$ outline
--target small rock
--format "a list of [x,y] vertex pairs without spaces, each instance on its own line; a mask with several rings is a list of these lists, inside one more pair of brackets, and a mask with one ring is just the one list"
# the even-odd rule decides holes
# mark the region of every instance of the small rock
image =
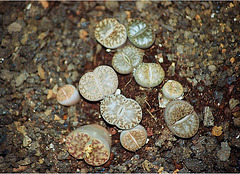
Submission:
[[190,31],[184,31],[184,38],[187,39],[191,39],[193,36],[192,32]]
[[78,125],[79,122],[77,121],[73,121],[72,125],[74,126],[74,127]]
[[184,46],[183,45],[177,44],[177,51],[179,54],[183,54],[184,50],[183,52]]
[[58,155],[58,157],[57,155],[58,160],[63,160],[68,158],[69,154],[69,153],[65,151],[61,151]]
[[227,78],[227,83],[230,85],[237,80],[236,76],[233,75]]
[[233,118],[234,126],[239,127],[240,127],[240,117],[236,117],[238,118]]
[[32,139],[26,135],[25,135],[23,139],[23,147],[26,147],[30,145],[32,141]]
[[50,107],[48,107],[44,112],[45,115],[48,116],[50,115],[53,109]]
[[75,67],[73,63],[70,63],[67,67],[67,71],[72,71]]
[[221,104],[223,97],[223,93],[221,92],[215,91],[214,94],[214,99],[220,104]]
[[81,168],[80,173],[88,173],[89,171],[89,169],[85,167],[83,168]]
[[43,32],[39,34],[38,37],[39,40],[43,40],[47,35],[49,33],[45,32]]
[[214,65],[209,65],[208,68],[210,72],[212,72],[216,71],[216,66]]
[[4,69],[0,71],[0,78],[7,82],[10,82],[12,80],[13,76],[13,75],[9,70],[5,69]]
[[155,166],[147,160],[145,160],[142,164],[143,169],[148,172],[152,171],[151,170],[149,170]]
[[32,163],[32,161],[30,157],[26,157],[24,160],[18,161],[18,164],[23,166],[28,165]]
[[231,149],[228,144],[227,142],[221,142],[221,148],[218,152],[217,154],[218,158],[222,161],[227,161],[230,155]]
[[207,107],[209,106],[205,107],[203,112],[204,114],[204,121],[203,119],[204,126],[209,127],[210,126],[214,126],[214,118],[212,113],[209,107]]
[[54,121],[58,121],[62,120],[59,116],[55,114],[54,117]]
[[169,66],[168,73],[170,76],[174,76],[175,74],[175,62],[171,62],[173,63]]
[[137,10],[142,11],[143,11],[144,8],[144,10],[152,3],[149,1],[144,1],[140,0],[142,1],[136,1],[136,6]]
[[49,89],[48,91],[47,98],[48,100],[52,98],[56,98],[56,94],[53,93],[53,90]]
[[38,74],[40,78],[44,80],[45,78],[45,72],[43,68],[42,68],[40,64],[38,67]]
[[162,133],[159,137],[155,143],[156,146],[162,147],[164,144],[165,146],[163,147],[169,148],[170,148],[172,147],[172,143],[167,143],[169,142],[178,140],[173,136],[173,135],[168,128],[165,128],[162,132]]
[[78,80],[80,75],[79,74],[77,71],[73,71],[71,74],[71,77],[72,81],[77,81]]
[[79,37],[81,40],[86,41],[88,34],[89,33],[85,30],[81,29],[80,31],[79,29]]
[[29,74],[25,71],[23,72],[17,77],[16,76],[15,82],[16,80],[16,87],[18,87],[22,85],[24,81],[28,78]]
[[14,22],[8,26],[8,32],[11,34],[16,32],[20,32],[22,30],[22,26],[17,22]]
[[206,142],[205,147],[208,152],[212,152],[217,146],[217,139],[215,137],[209,136],[210,137],[206,137]]
[[222,127],[220,126],[214,126],[212,129],[211,135],[212,134],[214,136],[220,136],[223,132],[222,131]]
[[172,2],[170,1],[160,1],[163,6],[166,7],[172,4]]
[[118,9],[119,5],[118,1],[106,1],[105,4],[106,8],[111,11],[114,11]]
[[240,102],[239,100],[232,98],[231,98],[229,102],[229,106],[231,110],[235,108],[235,106],[237,106]]

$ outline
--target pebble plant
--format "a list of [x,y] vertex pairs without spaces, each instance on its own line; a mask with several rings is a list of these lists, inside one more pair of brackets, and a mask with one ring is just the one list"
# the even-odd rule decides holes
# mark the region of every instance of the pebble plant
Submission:
[[154,43],[155,39],[155,33],[153,29],[150,24],[146,21],[142,19],[130,19],[132,20],[128,23],[127,30],[127,34],[128,38],[132,43],[134,45],[137,47],[145,49],[146,48],[148,48]]
[[116,19],[110,18],[106,18],[98,23],[96,26],[95,31],[95,37],[97,41],[105,47],[107,48],[114,49],[119,47],[125,43],[127,39],[127,35],[125,26],[119,23]]
[[[155,33],[151,26],[145,20],[139,19],[132,19],[128,24],[127,29],[115,19],[107,18],[98,23],[95,30],[95,36],[98,42],[107,48],[112,49],[119,48],[113,57],[112,62],[113,68],[105,65],[99,66],[91,72],[87,72],[80,78],[79,85],[80,94],[86,99],[90,101],[100,101],[100,112],[104,120],[108,123],[116,126],[122,130],[120,137],[121,145],[128,150],[134,152],[146,144],[147,138],[147,133],[144,127],[138,124],[142,121],[142,110],[140,105],[134,100],[126,97],[117,92],[118,82],[118,78],[114,69],[121,74],[130,74],[132,71],[136,82],[143,87],[157,87],[163,80],[166,74],[160,64],[154,63],[142,63],[144,53],[142,49],[148,48],[155,42]],[[189,138],[195,135],[199,127],[199,119],[193,107],[187,101],[178,100],[183,94],[183,87],[178,81],[170,80],[165,83],[162,89],[162,94],[159,98],[159,103],[160,107],[166,107],[164,113],[165,121],[168,127],[176,136],[184,138]],[[91,124],[80,127],[70,133],[66,138],[66,144],[68,152],[74,157],[78,159],[83,159],[89,164],[95,166],[102,165],[108,161],[110,156],[111,138],[105,128],[95,124]],[[59,103],[70,106],[80,98],[74,86],[70,85],[66,85],[58,91],[57,99]],[[128,37],[132,45],[128,45],[120,48],[126,41]]]
[[189,138],[195,135],[198,130],[199,126],[199,118],[195,111],[194,110],[193,106],[187,102],[182,100],[175,100],[173,101],[172,101],[167,105],[165,109],[164,114],[165,121],[167,125],[171,132],[172,132],[177,136],[183,138]]
[[86,99],[90,101],[97,101],[101,100],[105,97],[114,93],[116,90],[118,86],[118,78],[116,72],[109,66],[103,65],[96,68],[95,68],[93,72],[88,72],[84,74],[81,78],[79,82],[79,90],[81,95]]
[[165,73],[163,69],[159,64],[155,63],[142,63],[141,65],[137,67],[138,68],[134,71],[133,75],[135,79],[135,80],[140,86],[145,87],[154,87],[160,84],[163,80],[165,76]]
[[165,108],[168,103],[172,100],[177,99],[182,99],[183,97],[183,87],[178,81],[172,80],[168,80],[164,85],[162,88],[162,95],[160,91],[158,97],[159,101],[159,105],[161,108]]
[[110,95],[104,98],[101,102],[100,107],[100,111],[102,116],[106,122],[112,125],[116,125],[118,128],[123,129],[129,129],[134,127],[138,125],[142,119],[142,110],[140,105],[134,100],[126,97],[120,94],[113,94],[115,95]]
[[94,166],[98,166],[102,165],[108,161],[110,156],[111,138],[109,135],[108,131],[103,127],[96,124],[92,124],[90,125],[85,125],[78,128],[70,133],[66,138],[66,146],[69,153],[75,158],[79,159],[83,159],[89,164]]
[[126,45],[128,46],[124,46],[124,47],[117,50],[117,53],[115,53],[112,59],[112,65],[113,67],[118,73],[123,74],[128,74],[132,72],[134,68],[135,68],[141,64],[143,59],[144,52],[140,49],[132,45]]
[[65,85],[58,90],[57,95],[57,100],[61,105],[70,106],[74,105],[75,104],[80,101],[80,96],[78,90],[75,88],[76,87],[70,84],[66,84],[68,85]]
[[147,133],[144,127],[140,125],[137,125],[137,126],[131,129],[125,130],[121,132],[120,137],[120,141],[123,147],[128,150],[131,151],[135,152],[136,151],[146,144],[147,138]]

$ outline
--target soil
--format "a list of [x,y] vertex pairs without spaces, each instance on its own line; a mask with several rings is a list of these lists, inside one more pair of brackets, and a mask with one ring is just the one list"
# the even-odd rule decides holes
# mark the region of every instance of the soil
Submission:
[[[76,172],[97,172],[102,173],[125,172],[159,172],[202,172],[213,173],[217,172],[240,173],[240,166],[240,79],[239,75],[240,57],[240,6],[239,2],[190,2],[132,1],[126,2],[111,1],[47,2],[30,1],[26,2],[0,2],[0,130],[0,172],[57,172],[61,173]],[[94,29],[97,23],[106,18],[114,18],[126,26],[130,18],[141,18],[149,22],[153,27],[156,33],[156,42],[149,48],[144,50],[144,57],[143,62],[152,62],[160,64],[164,70],[166,75],[163,81],[159,86],[151,88],[143,88],[136,83],[132,74],[126,75],[118,74],[119,88],[124,96],[134,99],[142,106],[143,118],[140,124],[148,131],[148,143],[136,152],[127,151],[121,146],[119,138],[120,132],[117,127],[107,124],[101,116],[99,110],[100,102],[91,102],[81,98],[79,103],[71,107],[61,106],[56,99],[56,90],[67,83],[78,87],[79,80],[84,73],[91,71],[99,65],[111,65],[111,60],[116,50],[109,52],[97,42],[94,36]],[[197,133],[193,138],[184,139],[173,135],[168,129],[163,117],[164,109],[159,107],[158,95],[164,83],[170,79],[179,81],[184,87],[184,100],[189,102],[194,108],[200,119],[200,125]],[[75,159],[67,151],[65,144],[65,138],[73,130],[83,125],[97,123],[106,128],[112,136],[111,156],[108,162],[101,166],[90,166],[82,160]],[[162,63],[159,58],[163,59]]]

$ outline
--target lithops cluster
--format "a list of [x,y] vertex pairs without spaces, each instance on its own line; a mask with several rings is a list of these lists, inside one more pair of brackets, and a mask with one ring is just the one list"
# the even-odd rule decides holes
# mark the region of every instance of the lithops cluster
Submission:
[[102,165],[107,162],[110,156],[111,138],[109,135],[107,130],[101,126],[94,124],[90,124],[92,125],[88,125],[82,126],[75,130],[70,133],[66,138],[66,146],[69,153],[75,158],[79,159],[83,159],[89,164],[94,166],[98,166]]
[[127,34],[130,41],[136,46],[140,48],[147,48],[151,46],[154,42],[155,40],[155,33],[150,25],[147,21],[140,19],[133,19],[128,23],[127,30]]
[[86,99],[90,101],[98,101],[109,95],[114,93],[116,90],[118,86],[118,78],[116,72],[109,66],[103,65],[96,68],[95,68],[93,72],[89,72],[83,75],[80,80],[79,83],[79,90],[81,95]]
[[187,102],[185,101],[179,100],[176,100],[172,101],[167,105],[165,110],[164,113],[165,122],[166,122],[169,129],[177,136],[184,138],[189,138],[193,136],[197,133],[199,126],[199,118],[194,110],[193,106]]
[[116,125],[118,128],[123,129],[129,129],[134,127],[138,125],[140,122],[142,118],[142,111],[140,105],[134,100],[126,97],[120,94],[116,95],[111,95],[104,98],[101,102],[100,106],[100,110],[101,114],[105,121],[109,123],[109,124]]
[[154,87],[160,84],[163,80],[165,76],[165,73],[163,69],[159,64],[155,63],[142,63],[135,71],[133,75],[134,75],[135,80],[140,86],[147,87]]
[[96,25],[95,32],[95,37],[99,43],[106,47],[107,48],[113,49],[117,48],[125,43],[127,39],[126,29],[124,25],[120,24],[116,19],[110,18],[108,18],[101,21]]
[[128,150],[134,152],[141,148],[143,146],[144,146],[147,140],[147,133],[144,127],[140,125],[137,126],[131,129],[122,131],[120,135],[120,141],[123,147]]
[[118,73],[123,74],[128,74],[132,72],[134,68],[135,68],[141,64],[143,59],[144,52],[140,49],[135,47],[136,46],[130,45],[128,45],[120,49],[118,49],[117,53],[114,54],[112,61],[112,65],[113,67]]
[[166,107],[166,106],[171,100],[178,99],[182,99],[183,97],[183,86],[178,81],[172,80],[168,80],[164,85],[162,88],[162,93],[163,94],[159,93],[159,106],[162,108]]
[[78,90],[72,85],[68,84],[66,85],[65,85],[58,90],[57,95],[57,101],[61,104],[66,106],[70,106],[75,104],[80,101],[80,96]]

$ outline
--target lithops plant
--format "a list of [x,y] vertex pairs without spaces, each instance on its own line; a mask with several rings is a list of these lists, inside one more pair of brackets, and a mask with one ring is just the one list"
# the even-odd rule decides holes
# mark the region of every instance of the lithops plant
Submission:
[[78,91],[73,85],[69,84],[65,85],[58,90],[57,95],[57,101],[61,104],[66,106],[70,106],[75,104],[80,101],[80,96]]
[[109,135],[108,131],[103,127],[96,124],[92,124],[90,125],[85,125],[78,128],[70,133],[66,138],[66,146],[69,153],[75,158],[79,159],[83,159],[89,164],[94,166],[98,166],[102,165],[108,161],[110,156],[111,138]]
[[144,127],[140,125],[137,125],[137,126],[131,129],[122,131],[120,135],[120,141],[123,147],[128,150],[134,152],[141,148],[143,146],[144,146],[147,140],[147,133]]
[[133,19],[128,23],[127,30],[127,34],[130,41],[136,46],[140,48],[147,48],[151,46],[154,43],[155,39],[155,33],[152,28],[150,24],[146,21],[141,19]]
[[133,75],[135,79],[135,80],[140,86],[147,87],[154,87],[160,84],[163,80],[165,76],[165,73],[163,69],[159,64],[155,63],[143,63],[134,71]]
[[125,43],[127,39],[127,35],[125,26],[119,23],[116,19],[110,18],[106,18],[98,23],[96,26],[95,31],[95,37],[100,44],[107,48],[114,49],[119,47]]
[[129,129],[134,127],[138,125],[142,119],[142,110],[139,104],[134,100],[126,97],[120,94],[113,94],[115,95],[110,95],[104,98],[101,102],[100,107],[100,111],[102,116],[106,122],[112,125],[116,125],[118,128],[123,129]]
[[187,102],[182,100],[175,100],[173,101],[172,101],[167,105],[165,109],[164,114],[165,121],[167,125],[171,132],[172,132],[177,136],[184,138],[189,138],[193,136],[197,133],[199,126],[199,118],[195,111],[194,110],[193,106]]
[[114,93],[116,90],[118,86],[118,78],[116,72],[109,66],[103,65],[96,68],[95,68],[93,72],[88,72],[84,74],[81,78],[79,82],[79,90],[81,95],[86,99],[90,101],[98,101],[104,98],[104,97]]
[[159,98],[159,105],[161,108],[165,108],[168,103],[172,100],[177,99],[182,99],[183,97],[183,86],[178,81],[172,80],[168,80],[164,85],[162,88],[162,95],[159,91],[158,100]]
[[140,49],[132,45],[128,45],[120,49],[118,49],[117,53],[114,54],[112,61],[112,65],[113,67],[118,73],[123,74],[128,74],[132,72],[134,68],[135,68],[141,64],[142,62],[144,53],[143,50]]

